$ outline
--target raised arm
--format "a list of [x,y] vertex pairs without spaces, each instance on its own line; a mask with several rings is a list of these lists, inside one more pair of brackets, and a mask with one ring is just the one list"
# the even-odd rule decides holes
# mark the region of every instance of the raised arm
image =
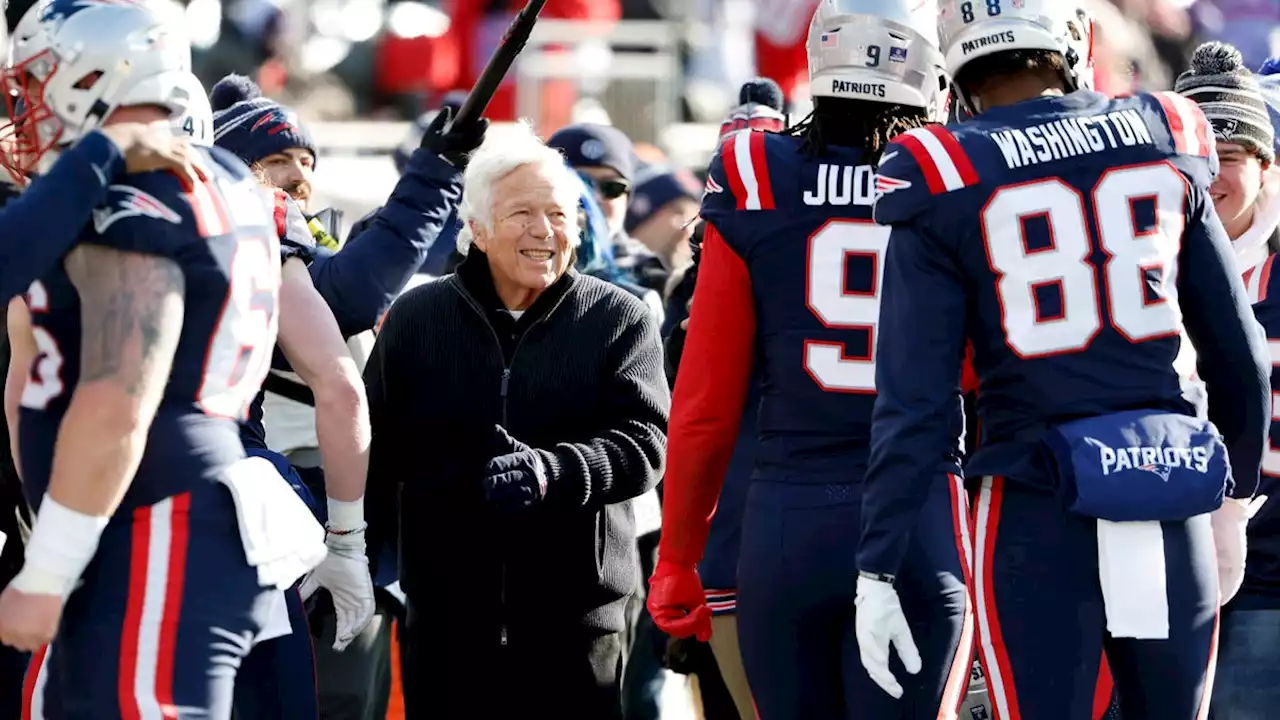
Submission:
[[67,256],[66,269],[80,296],[83,331],[80,376],[58,433],[49,487],[35,521],[23,569],[11,586],[27,594],[62,595],[69,593],[96,550],[99,536],[124,496],[143,457],[150,427],[166,387],[184,319],[184,278],[180,267],[170,259],[84,244]]
[[426,258],[427,253],[451,216],[461,196],[461,173],[446,161],[421,148],[411,157],[409,165],[387,202],[341,252],[333,254],[318,253],[309,270],[315,287],[331,309],[343,336],[348,337],[373,328]]

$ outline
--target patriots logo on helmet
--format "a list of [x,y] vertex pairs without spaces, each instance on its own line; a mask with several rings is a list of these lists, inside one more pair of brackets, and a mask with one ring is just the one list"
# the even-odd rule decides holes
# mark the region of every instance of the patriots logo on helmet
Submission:
[[265,114],[251,126],[250,133],[255,132],[261,128],[269,126],[267,131],[270,136],[286,131],[297,132],[298,122],[296,113],[280,108],[276,108]]
[[94,7],[107,6],[131,5],[135,6],[139,5],[138,0],[56,0],[46,7],[41,17],[41,22],[48,22],[64,20],[82,10]]
[[112,185],[108,188],[114,195],[109,205],[95,209],[93,214],[94,228],[100,235],[118,220],[136,216],[148,217],[180,225],[182,219],[181,215],[149,193],[131,186],[121,185]]
[[1166,482],[1167,482],[1170,476],[1172,468],[1170,465],[1151,463],[1137,467],[1137,469],[1146,471],[1156,475]]

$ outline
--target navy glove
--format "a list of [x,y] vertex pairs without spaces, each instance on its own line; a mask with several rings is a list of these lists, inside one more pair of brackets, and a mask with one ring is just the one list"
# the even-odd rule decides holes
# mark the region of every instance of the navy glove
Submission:
[[494,425],[494,438],[498,454],[487,463],[483,486],[486,499],[492,507],[503,512],[518,512],[534,506],[545,498],[547,490],[547,472],[544,462],[536,450],[512,437],[499,425]]
[[482,144],[489,124],[489,119],[481,118],[473,124],[459,126],[450,124],[457,110],[450,106],[444,106],[425,130],[420,146],[441,157],[459,170],[465,170],[470,154]]

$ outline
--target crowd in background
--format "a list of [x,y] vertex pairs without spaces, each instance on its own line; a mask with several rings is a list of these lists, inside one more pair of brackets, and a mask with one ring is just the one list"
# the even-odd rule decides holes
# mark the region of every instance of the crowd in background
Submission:
[[[252,71],[267,95],[283,99],[312,121],[366,117],[411,119],[451,91],[470,88],[522,0],[186,0],[198,73],[209,84],[231,71]],[[539,131],[550,133],[588,111],[613,111],[617,99],[608,82],[610,58],[619,49],[607,35],[617,22],[665,21],[679,49],[679,120],[716,123],[733,104],[737,87],[757,74],[777,79],[789,100],[803,107],[806,85],[804,34],[816,0],[549,0],[543,18],[596,22],[599,29],[565,52],[575,53],[577,76],[544,83]],[[1103,84],[1126,84],[1132,78],[1146,89],[1168,89],[1198,42],[1217,38],[1237,46],[1253,69],[1280,47],[1280,0],[1096,0],[1100,55],[1108,71]],[[510,78],[493,103],[488,116],[499,121],[516,118],[515,80]]]

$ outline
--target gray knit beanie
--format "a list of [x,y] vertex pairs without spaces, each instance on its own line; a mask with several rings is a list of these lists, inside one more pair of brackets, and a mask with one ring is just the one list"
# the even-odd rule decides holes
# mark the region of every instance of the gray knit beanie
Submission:
[[1245,67],[1241,53],[1231,45],[1218,42],[1209,42],[1198,47],[1192,57],[1190,69],[1179,76],[1175,84],[1175,91],[1197,103],[1210,123],[1217,139],[1246,147],[1267,163],[1275,161],[1275,134],[1258,79]]

